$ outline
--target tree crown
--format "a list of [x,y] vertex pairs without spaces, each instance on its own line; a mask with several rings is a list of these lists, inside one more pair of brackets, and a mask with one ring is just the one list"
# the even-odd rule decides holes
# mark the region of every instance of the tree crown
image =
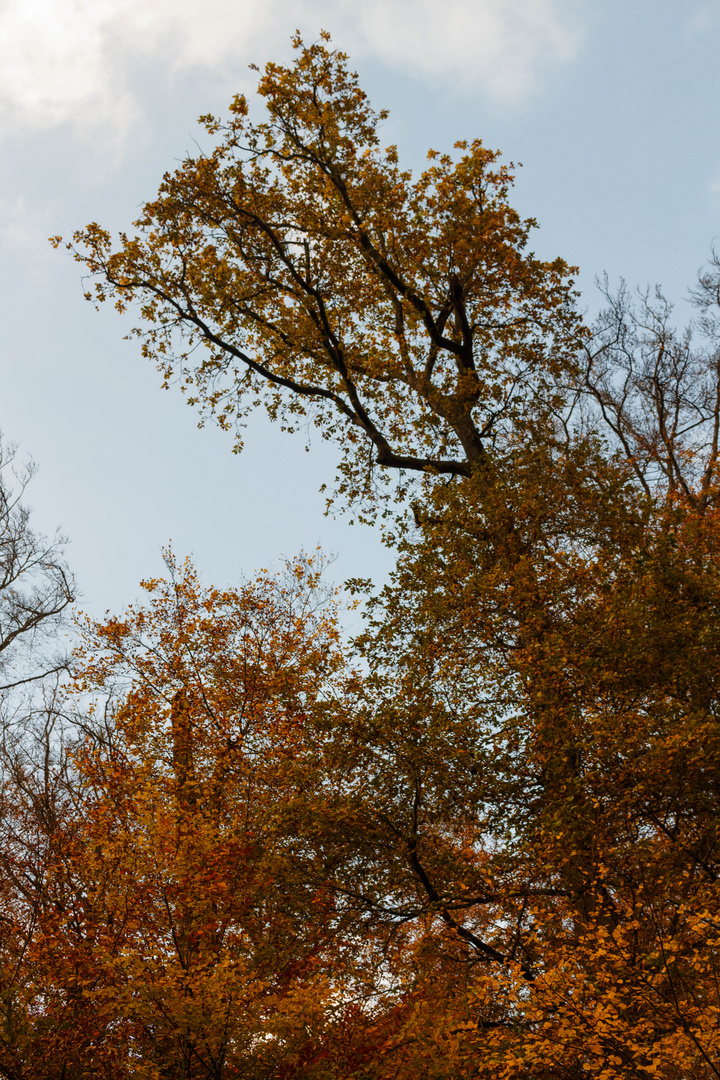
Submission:
[[457,156],[429,151],[429,167],[416,179],[399,165],[396,147],[380,148],[379,125],[387,113],[373,111],[341,51],[331,49],[326,35],[310,47],[295,37],[296,61],[291,67],[268,63],[258,85],[268,119],[253,123],[245,97],[234,98],[227,123],[206,115],[202,120],[219,143],[211,153],[190,158],[163,180],[157,199],[145,205],[134,236],[122,235],[115,250],[109,234],[94,224],[76,234],[77,257],[96,278],[95,299],[113,298],[121,311],[136,298],[142,306],[144,352],[158,363],[166,383],[179,379],[190,400],[225,427],[236,426],[260,403],[289,430],[309,421],[341,446],[339,490],[349,500],[372,508],[378,476],[465,475],[486,466],[493,451],[519,426],[525,430],[556,401],[559,383],[573,367],[583,332],[574,304],[572,269],[560,259],[545,263],[526,249],[533,219],[522,219],[507,201],[513,172],[478,140],[456,142]]

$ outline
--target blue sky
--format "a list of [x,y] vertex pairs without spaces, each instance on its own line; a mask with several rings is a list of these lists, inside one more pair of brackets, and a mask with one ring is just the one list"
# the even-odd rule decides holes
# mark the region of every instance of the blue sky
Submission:
[[338,554],[334,577],[383,575],[391,561],[374,532],[324,517],[319,485],[333,475],[335,454],[315,438],[310,452],[259,417],[248,430],[244,455],[232,456],[230,436],[204,428],[176,393],[160,391],[158,376],[123,336],[131,325],[109,310],[98,315],[83,300],[78,270],[65,253],[51,251],[46,238],[95,220],[116,230],[128,226],[142,201],[153,196],[163,172],[194,148],[199,113],[221,111],[234,91],[255,85],[248,63],[289,57],[289,38],[296,26],[311,40],[323,26],[349,55],[375,105],[391,109],[385,132],[410,167],[422,167],[427,148],[446,149],[457,139],[478,137],[522,164],[513,200],[521,212],[539,219],[535,250],[579,263],[584,305],[595,310],[594,276],[604,271],[633,283],[662,282],[684,318],[683,296],[720,230],[720,2],[656,0],[378,0],[321,2],[269,0],[7,0],[0,12],[4,65],[0,77],[0,262],[3,338],[0,353],[0,427],[41,465],[31,496],[37,523],[48,532],[59,524],[72,540],[67,552],[83,591],[83,606],[94,614],[121,607],[136,595],[138,579],[160,572],[160,547],[171,539],[178,554],[192,553],[206,578],[222,583],[318,543]]

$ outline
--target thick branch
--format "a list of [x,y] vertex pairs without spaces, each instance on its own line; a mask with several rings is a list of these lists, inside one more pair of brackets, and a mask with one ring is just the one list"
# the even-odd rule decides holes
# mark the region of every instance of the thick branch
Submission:
[[377,449],[376,462],[382,466],[418,471],[433,471],[440,474],[461,475],[466,476],[470,474],[469,466],[465,462],[449,459],[421,458],[396,454],[385,437],[376,427],[359,400],[353,384],[347,375],[343,378],[353,401],[354,409],[349,406],[340,395],[324,387],[302,383],[275,373],[211,330],[208,324],[193,311],[185,309],[176,300],[150,281],[144,280],[120,283],[108,275],[108,280],[119,289],[142,289],[152,293],[175,310],[180,321],[193,324],[206,339],[223,351],[239,360],[253,372],[272,384],[288,389],[299,396],[320,398],[332,402],[349,421],[364,430]]

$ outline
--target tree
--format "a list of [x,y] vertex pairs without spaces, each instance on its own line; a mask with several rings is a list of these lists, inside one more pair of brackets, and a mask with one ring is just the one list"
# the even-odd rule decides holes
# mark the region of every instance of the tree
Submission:
[[[77,256],[97,282],[94,294],[99,302],[112,297],[121,311],[136,298],[141,302],[143,351],[157,362],[167,383],[177,377],[190,399],[228,427],[263,400],[270,415],[293,429],[308,418],[342,448],[341,488],[352,500],[372,498],[374,465],[414,473],[465,476],[486,461],[487,451],[552,404],[552,386],[573,366],[582,329],[575,309],[570,270],[561,259],[545,263],[525,250],[534,220],[522,220],[506,201],[513,173],[478,141],[457,143],[458,160],[430,151],[430,168],[415,181],[399,167],[396,148],[380,149],[378,126],[386,114],[373,112],[341,52],[329,50],[326,34],[320,43],[307,47],[296,37],[297,61],[291,69],[268,63],[258,88],[269,113],[265,123],[252,123],[244,97],[234,98],[228,124],[204,116],[206,129],[220,144],[165,176],[157,200],[145,205],[135,237],[124,236],[113,253],[110,235],[95,224],[76,234]],[[204,360],[194,360],[198,343],[207,349]]]
[[82,799],[72,822],[59,824],[64,857],[51,865],[39,937],[27,961],[36,966],[50,1017],[55,1003],[77,994],[79,1006],[65,1030],[55,1028],[55,1059],[64,1062],[62,1075],[159,1078],[274,1077],[306,1053],[311,1032],[342,1007],[342,991],[357,966],[330,893],[294,873],[289,855],[299,833],[278,827],[286,801],[295,801],[312,770],[322,730],[333,724],[340,662],[337,627],[320,594],[314,561],[300,558],[280,578],[265,576],[236,590],[203,589],[191,567],[170,562],[171,579],[146,582],[148,604],[88,628],[78,674],[80,694],[94,696],[103,721],[86,718],[87,739],[72,752]]
[[[227,426],[260,400],[289,427],[309,418],[342,446],[341,492],[385,514],[392,501],[373,487],[373,476],[416,475],[415,529],[403,529],[394,579],[372,605],[363,649],[365,676],[343,687],[332,712],[294,732],[276,767],[299,770],[263,815],[283,839],[283,875],[296,891],[286,901],[300,923],[310,894],[330,898],[327,965],[335,943],[358,954],[309,1023],[303,1051],[296,1027],[282,1076],[556,1078],[719,1077],[718,905],[718,434],[720,427],[717,259],[700,278],[696,299],[704,342],[673,330],[663,297],[613,295],[591,338],[575,312],[570,269],[561,261],[542,263],[526,252],[529,227],[507,204],[510,175],[479,142],[458,145],[460,160],[438,155],[417,182],[399,168],[395,150],[379,151],[378,121],[339,52],[298,41],[295,67],[268,65],[259,85],[270,119],[253,125],[244,99],[235,99],[229,124],[205,118],[220,145],[165,177],[158,199],[145,206],[136,237],[122,237],[118,251],[97,224],[77,234],[78,257],[97,279],[95,296],[123,308],[140,299],[145,351]],[[172,759],[192,786],[181,738]]]
[[0,1074],[8,1080],[18,1080],[43,1063],[43,1042],[38,1037],[37,1007],[42,991],[27,959],[38,932],[48,871],[53,858],[53,838],[69,804],[68,775],[61,762],[61,680],[68,671],[68,658],[57,645],[65,611],[74,599],[74,582],[63,557],[61,536],[49,541],[32,530],[29,510],[22,500],[35,472],[34,464],[17,464],[15,448],[0,438],[0,869]]
[[[394,581],[381,598],[365,648],[380,691],[363,753],[383,763],[385,798],[367,795],[355,844],[393,851],[384,871],[352,894],[387,923],[432,917],[454,933],[459,971],[451,996],[455,1018],[467,1007],[466,1028],[445,1075],[618,1076],[704,1077],[717,1075],[718,851],[718,490],[716,478],[719,368],[716,330],[717,262],[700,279],[702,344],[671,329],[666,303],[633,305],[625,292],[602,318],[577,393],[591,394],[611,420],[614,454],[582,426],[554,429],[496,465],[496,483],[469,481],[437,489],[419,535],[403,541]],[[440,1056],[443,1044],[430,1017],[425,1033]],[[394,860],[393,893],[388,897],[389,864]]]
[[77,882],[67,875],[68,860],[75,848],[83,791],[67,754],[68,740],[61,727],[68,714],[61,686],[49,686],[31,709],[22,713],[23,725],[19,733],[5,734],[2,750],[2,782],[0,786],[0,894],[2,898],[2,921],[0,925],[0,1075],[5,1080],[22,1080],[29,1076],[41,1076],[50,1080],[80,1076],[76,1065],[82,1054],[88,1010],[83,998],[83,973],[77,951],[67,947],[67,935],[62,936],[64,978],[60,984],[50,976],[60,959],[54,952],[55,928],[76,921]]
[[63,659],[49,659],[38,653],[38,648],[56,629],[61,615],[74,599],[74,582],[62,555],[63,538],[58,535],[50,541],[36,534],[30,526],[30,512],[21,500],[35,473],[35,464],[15,465],[16,449],[0,438],[0,681],[0,693],[32,682],[65,669]]

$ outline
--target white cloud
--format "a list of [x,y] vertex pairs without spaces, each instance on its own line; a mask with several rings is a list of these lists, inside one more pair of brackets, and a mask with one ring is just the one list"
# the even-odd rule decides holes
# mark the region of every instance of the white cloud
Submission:
[[45,128],[69,121],[81,122],[88,113],[97,124],[109,122],[114,128],[121,128],[132,122],[135,106],[129,93],[120,85],[115,72],[106,60],[107,38],[111,12],[105,0],[94,0],[90,4],[68,0],[8,0],[0,17],[0,37],[2,41],[4,62],[0,71],[0,95],[2,126],[3,130]]
[[582,44],[584,4],[552,0],[431,0],[367,0],[356,6],[358,27],[372,50],[388,62],[420,75],[441,78],[461,90],[474,87],[496,101],[518,103],[536,93],[550,71],[575,58]]
[[275,55],[297,24],[316,30],[325,25],[337,42],[353,54],[368,52],[397,67],[463,90],[472,87],[500,102],[522,102],[539,89],[549,73],[576,56],[582,40],[582,13],[586,0],[318,0],[132,0],[6,0],[0,12],[3,63],[0,73],[0,131],[44,129],[68,122],[113,144],[120,144],[142,111],[129,78],[134,61],[148,60],[169,72],[196,67],[216,71],[231,62],[240,66],[252,58]]
[[50,217],[48,210],[28,209],[24,197],[20,196],[12,200],[0,197],[0,246],[6,250],[15,252],[30,251],[34,252],[49,250],[47,242],[48,224]]
[[698,36],[707,34],[711,30],[715,29],[720,19],[720,3],[716,0],[709,0],[700,4],[690,16],[687,23],[687,29],[690,36]]
[[271,0],[259,4],[228,0],[210,0],[202,6],[195,0],[6,0],[0,12],[0,39],[4,63],[0,69],[0,131],[43,129],[69,122],[79,129],[103,133],[103,139],[112,144],[120,143],[142,111],[127,77],[134,61],[148,59],[170,71],[198,65],[209,67],[227,58],[227,54],[268,25],[273,12]]

